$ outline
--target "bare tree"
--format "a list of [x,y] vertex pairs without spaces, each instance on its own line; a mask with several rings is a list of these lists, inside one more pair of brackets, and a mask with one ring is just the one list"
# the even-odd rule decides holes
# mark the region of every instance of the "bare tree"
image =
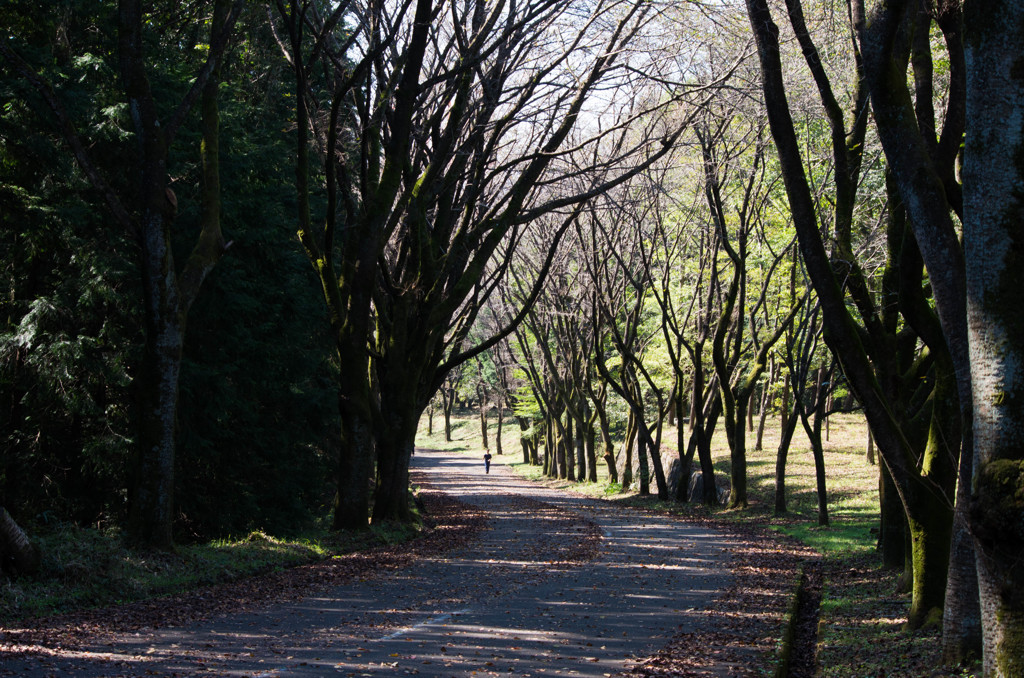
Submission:
[[[819,230],[826,213],[813,197],[787,98],[780,55],[779,31],[764,0],[746,0],[750,23],[758,44],[765,101],[805,265],[821,304],[826,339],[865,410],[882,457],[899,491],[914,542],[911,626],[920,626],[942,608],[952,521],[953,454],[945,446],[947,441],[959,441],[958,417],[948,415],[957,411],[949,352],[922,285],[923,267],[915,239],[906,237],[905,223],[891,220],[888,232],[889,257],[883,280],[883,302],[879,308],[850,244],[856,191],[864,151],[866,94],[862,86],[855,90],[851,129],[845,128],[843,112],[804,20],[798,0],[787,2],[788,15],[829,120],[834,160],[832,226],[836,251],[830,258]],[[930,373],[935,397],[922,404],[916,397],[919,383],[911,380]],[[928,355],[913,355],[919,337],[929,349]],[[846,303],[848,299],[860,318],[857,322]],[[898,214],[900,208],[890,200],[891,213]],[[901,314],[907,324],[898,327]]]
[[[307,195],[309,129],[323,152],[328,206],[322,227],[313,228],[307,198],[300,197],[300,237],[320,276],[344,366],[340,390],[345,450],[338,478],[344,500],[336,507],[335,526],[364,524],[366,503],[359,493],[368,476],[367,451],[372,444],[378,462],[374,520],[408,519],[408,467],[417,417],[448,371],[499,341],[524,314],[486,341],[471,346],[471,331],[482,305],[504,275],[520,233],[541,218],[600,194],[643,167],[626,159],[639,157],[648,163],[668,151],[680,132],[664,115],[684,88],[664,88],[681,71],[671,49],[654,52],[646,36],[662,20],[654,4],[607,2],[591,4],[537,0],[523,4],[421,0],[396,4],[342,2],[323,18],[312,1],[278,2],[278,9],[289,38],[281,41],[297,75],[299,192]],[[326,99],[310,88],[311,66],[326,60],[333,69]]]

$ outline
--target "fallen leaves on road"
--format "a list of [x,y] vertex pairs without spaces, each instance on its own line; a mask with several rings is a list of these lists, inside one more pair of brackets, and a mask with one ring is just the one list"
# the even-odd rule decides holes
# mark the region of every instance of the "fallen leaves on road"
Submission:
[[638,663],[623,675],[632,678],[684,678],[714,676],[762,676],[775,659],[776,645],[781,636],[796,579],[803,561],[818,557],[813,550],[758,526],[738,524],[710,518],[694,519],[721,533],[737,544],[728,564],[734,578],[731,584],[704,613],[706,622],[703,628],[695,632],[677,635],[669,644],[654,656]]
[[356,579],[369,579],[410,564],[421,558],[442,553],[466,544],[486,524],[486,514],[480,510],[437,491],[424,490],[419,494],[426,508],[428,528],[423,536],[402,544],[377,547],[293,568],[174,595],[117,606],[84,611],[52,618],[33,619],[27,628],[0,628],[0,653],[11,656],[38,651],[40,647],[59,647],[64,651],[111,642],[116,635],[169,626],[189,624],[217,615],[251,610],[273,603],[302,598],[330,586]]

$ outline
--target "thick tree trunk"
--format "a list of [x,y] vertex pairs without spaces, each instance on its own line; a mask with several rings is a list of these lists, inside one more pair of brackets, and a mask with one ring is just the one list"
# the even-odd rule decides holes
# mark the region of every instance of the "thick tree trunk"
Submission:
[[[957,497],[954,513],[952,542],[943,616],[943,663],[948,666],[957,666],[979,658],[982,648],[982,631],[975,551],[969,528],[967,512],[970,500],[969,477],[967,483],[958,482]],[[970,450],[965,450],[961,455],[971,457]]]
[[937,572],[945,573],[949,561],[952,526],[948,507],[944,505],[946,498],[936,497],[929,511],[926,506],[915,516],[908,516],[908,527],[911,541],[913,572],[912,602],[908,617],[908,627],[912,629],[940,625],[945,595],[946,576],[935,576]]
[[520,442],[523,454],[523,463],[528,465],[534,462],[531,453],[529,436],[532,435],[532,427],[526,417],[516,416],[516,420],[520,430]]
[[38,549],[30,540],[26,534],[10,515],[4,507],[0,505],[0,566],[4,571],[24,575],[30,575],[38,570],[40,563],[40,554]]
[[[340,422],[340,433],[337,475],[337,488],[333,509],[332,530],[347,529],[364,530],[368,527],[372,462],[374,446],[368,403],[357,398],[353,388],[339,387],[338,395]],[[351,365],[350,361],[338,361],[343,365]]]
[[[134,495],[131,499],[128,528],[131,540],[140,546],[160,550],[169,550],[174,546],[172,538],[177,401],[182,352],[183,332],[176,309],[176,290],[172,289],[166,276],[150,269],[153,259],[169,258],[169,243],[163,242],[164,253],[146,252],[147,272],[145,279],[147,336],[140,402],[140,434]],[[151,240],[160,241],[161,237],[153,233]]]
[[966,3],[967,101],[968,124],[964,155],[964,239],[966,247],[970,357],[973,392],[975,458],[969,522],[976,547],[984,649],[984,676],[1024,676],[1024,490],[1024,329],[1019,308],[1019,295],[1024,283],[1024,194],[1021,190],[1024,180],[1024,79],[1024,4],[1007,0]]
[[906,531],[906,514],[888,467],[882,462],[879,466],[879,493],[880,513],[878,546],[881,552],[883,566],[890,568],[903,568],[906,561],[905,535]]
[[697,424],[694,430],[696,449],[701,469],[703,485],[703,493],[702,502],[708,506],[714,506],[718,504],[718,498],[713,461],[711,454],[711,439],[722,409],[722,399],[716,396],[711,399],[706,416],[703,410],[698,411]]
[[409,491],[409,465],[414,448],[416,424],[421,412],[408,398],[403,398],[398,406],[385,407],[383,414],[386,427],[376,438],[377,476],[378,480],[374,497],[372,516],[373,524],[378,525],[389,521],[407,523],[412,521]]
[[726,431],[731,431],[731,435],[727,436],[730,448],[731,468],[731,492],[729,504],[729,508],[747,508],[748,504],[747,491],[747,463],[745,451],[745,412],[749,401],[747,396],[735,397],[732,413],[726,412]]
[[644,425],[639,416],[637,419],[636,454],[637,454],[639,477],[639,495],[646,496],[650,494],[650,468],[648,458],[648,441],[646,436],[642,435],[641,429]]

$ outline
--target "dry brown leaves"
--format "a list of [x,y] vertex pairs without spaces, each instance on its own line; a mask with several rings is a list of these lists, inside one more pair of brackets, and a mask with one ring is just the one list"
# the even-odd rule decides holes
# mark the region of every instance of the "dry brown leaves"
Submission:
[[0,650],[9,655],[19,653],[14,648],[29,646],[42,646],[78,649],[85,645],[106,642],[116,635],[192,623],[218,615],[252,610],[274,603],[298,599],[332,586],[356,579],[367,579],[409,565],[418,559],[442,553],[464,545],[485,525],[486,513],[437,491],[425,490],[420,493],[428,515],[427,530],[423,536],[402,544],[378,547],[276,572],[169,596],[118,606],[90,610],[57,617],[32,620],[32,628],[0,629]]
[[710,518],[686,518],[700,522],[730,537],[737,545],[729,564],[733,577],[732,583],[705,612],[705,627],[696,632],[680,634],[654,656],[640,663],[625,675],[634,678],[669,678],[720,676],[763,676],[765,667],[773,663],[802,561],[818,557],[813,550],[758,526],[738,524]]

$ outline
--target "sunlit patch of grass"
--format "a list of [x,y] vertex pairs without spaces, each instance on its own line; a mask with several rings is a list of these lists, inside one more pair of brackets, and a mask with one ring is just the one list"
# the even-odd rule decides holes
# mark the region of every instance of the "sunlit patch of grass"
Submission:
[[482,449],[479,425],[475,419],[464,417],[453,417],[451,423],[451,440],[447,440],[445,434],[444,417],[439,414],[434,414],[433,428],[431,432],[426,415],[421,420],[415,442],[415,446],[427,449],[458,452]]

